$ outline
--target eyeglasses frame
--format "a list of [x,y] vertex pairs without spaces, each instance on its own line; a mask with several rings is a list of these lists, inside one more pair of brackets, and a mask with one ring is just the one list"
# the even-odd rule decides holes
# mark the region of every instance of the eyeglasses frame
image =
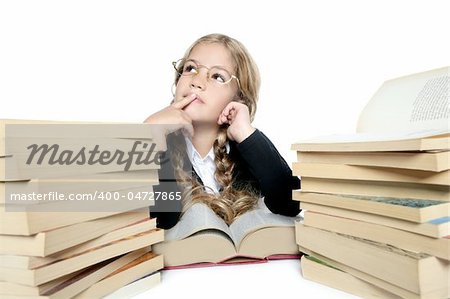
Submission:
[[[217,81],[218,84],[222,86],[228,84],[234,79],[237,81],[239,89],[240,91],[240,82],[238,77],[234,75],[230,74],[231,78],[226,82],[224,82],[222,83]],[[178,68],[177,69],[177,64],[178,64],[184,60],[183,58],[180,59],[172,62],[172,65],[179,76],[191,76],[189,75],[183,75],[182,71],[181,74]],[[194,61],[192,62],[196,63],[199,68],[202,67],[207,69],[209,74],[210,69],[214,67],[212,67],[210,68],[204,65],[198,64],[198,63]],[[198,75],[199,73],[197,70],[196,73],[191,75]],[[184,67],[184,62],[183,65]]]

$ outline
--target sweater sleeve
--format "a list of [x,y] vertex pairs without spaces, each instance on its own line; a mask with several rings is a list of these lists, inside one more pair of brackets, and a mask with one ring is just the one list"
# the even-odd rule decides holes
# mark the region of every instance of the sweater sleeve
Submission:
[[236,146],[241,156],[246,163],[251,174],[255,177],[259,184],[266,206],[274,213],[289,216],[296,216],[300,211],[298,202],[292,200],[292,190],[300,188],[300,179],[292,175],[292,171],[286,162],[269,139],[259,130],[255,130],[252,134]]
[[[182,206],[181,200],[162,200],[160,195],[157,200],[155,196],[155,204],[149,208],[150,210],[150,217],[156,217],[157,228],[169,229],[173,227],[179,220],[181,214]],[[182,190],[178,184],[175,175],[173,166],[171,161],[166,160],[161,166],[158,172],[159,184],[152,187],[155,194],[167,194],[167,199],[172,192],[173,195],[178,193],[182,194]],[[170,158],[171,154],[170,149],[174,148],[174,142],[181,142],[172,135],[167,136],[168,150],[162,153],[164,158]]]

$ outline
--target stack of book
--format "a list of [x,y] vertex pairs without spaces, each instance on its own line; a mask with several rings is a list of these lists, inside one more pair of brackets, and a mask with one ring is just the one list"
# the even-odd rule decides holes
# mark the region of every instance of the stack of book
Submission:
[[[448,125],[449,115],[449,86],[448,67],[397,79],[386,82],[361,114],[357,133],[351,136],[322,138],[293,144],[292,149],[297,151],[297,161],[293,166],[293,173],[302,177],[302,190],[294,191],[293,198],[299,201],[304,213],[304,221],[296,223],[296,240],[300,250],[308,255],[302,258],[302,274],[306,278],[365,298],[448,298],[450,281],[450,137]],[[431,119],[419,121],[422,128],[414,128],[414,132],[402,133],[402,127],[415,126],[415,122],[409,123],[413,116],[404,117],[404,113],[419,113],[409,106],[407,99],[416,107],[422,105],[422,109],[433,109],[432,105],[421,104],[418,100],[425,92],[427,97],[439,96],[434,102],[444,101],[443,106],[435,105],[436,109],[448,109],[440,118],[438,112],[427,112]],[[379,113],[378,109],[398,112],[391,117]],[[413,99],[406,94],[412,90],[418,93]],[[440,91],[439,86],[444,86],[446,93]],[[409,124],[403,124],[402,119],[406,119]]]
[[0,120],[0,127],[0,244],[0,298],[99,298],[115,292],[135,292],[159,282],[159,271],[163,266],[163,257],[152,252],[152,245],[164,241],[164,231],[156,228],[156,219],[149,219],[149,210],[154,202],[152,186],[158,184],[158,164],[153,160],[157,152],[151,145],[151,136],[148,126],[143,124],[97,124],[12,120]]

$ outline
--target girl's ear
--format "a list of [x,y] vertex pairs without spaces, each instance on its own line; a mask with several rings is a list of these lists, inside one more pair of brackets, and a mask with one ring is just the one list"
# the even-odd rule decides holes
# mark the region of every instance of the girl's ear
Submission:
[[233,101],[245,104],[244,97],[241,91],[239,91],[234,97],[232,101]]
[[171,92],[174,97],[175,97],[176,89],[176,83],[174,82],[171,87]]

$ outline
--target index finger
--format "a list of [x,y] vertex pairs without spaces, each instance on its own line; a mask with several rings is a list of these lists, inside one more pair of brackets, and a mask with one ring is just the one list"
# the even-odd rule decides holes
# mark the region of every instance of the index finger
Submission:
[[173,107],[177,109],[182,109],[188,105],[190,103],[196,98],[196,95],[194,94],[192,94],[188,96],[183,98],[179,101],[176,102],[172,104],[172,108]]

